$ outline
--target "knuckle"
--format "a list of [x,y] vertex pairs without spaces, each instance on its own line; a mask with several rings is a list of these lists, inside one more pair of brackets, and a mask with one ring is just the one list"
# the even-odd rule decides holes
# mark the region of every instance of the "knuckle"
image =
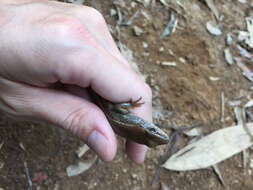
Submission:
[[98,10],[93,8],[89,8],[88,13],[93,22],[97,24],[95,25],[100,25],[104,26],[106,22],[105,21],[104,17],[103,16]]
[[87,8],[90,9],[88,11],[90,15],[102,20],[104,20],[103,15],[96,9],[91,7]]
[[[90,130],[89,125],[86,120],[87,120],[88,112],[87,112],[82,108],[76,108],[76,109],[69,113],[65,119],[59,124],[62,126],[66,129],[70,131],[75,135],[80,136],[86,136],[86,135]],[[83,126],[85,127],[80,127]]]
[[56,18],[55,17],[52,21],[54,35],[59,37],[61,38],[68,39],[68,38],[76,36],[78,34],[83,33],[85,29],[83,25],[80,20],[72,16],[66,15],[61,15],[60,17]]

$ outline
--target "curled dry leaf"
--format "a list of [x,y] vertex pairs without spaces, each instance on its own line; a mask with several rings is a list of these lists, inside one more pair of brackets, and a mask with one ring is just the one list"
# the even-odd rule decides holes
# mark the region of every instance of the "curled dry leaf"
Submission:
[[233,64],[233,57],[231,53],[229,48],[225,48],[224,53],[225,59],[228,64],[231,65]]
[[168,0],[160,0],[160,1],[164,6],[169,7],[169,3]]
[[96,161],[97,160],[97,156],[95,156],[92,160],[84,161],[79,160],[77,163],[78,164],[68,166],[66,170],[67,174],[67,176],[71,177],[74,176],[78,175],[86,171],[91,168]]
[[206,28],[209,33],[216,36],[222,35],[222,30],[218,27],[220,26],[213,26],[210,21],[206,23]]
[[183,132],[184,134],[191,137],[200,136],[202,133],[202,129],[200,128],[194,128],[188,131]]
[[[163,167],[170,170],[182,171],[191,170],[195,170],[209,167],[220,162],[229,158],[253,145],[250,137],[245,130],[242,125],[236,125],[238,126],[233,126],[223,129],[218,130],[205,137],[193,143],[188,145],[169,158],[165,163]],[[248,123],[247,126],[250,132],[253,133],[253,123]]]
[[220,20],[220,18],[218,10],[214,4],[213,0],[205,0],[206,3],[209,8],[213,13],[214,14],[216,19],[219,20]]
[[236,63],[237,61],[237,65],[242,71],[242,73],[249,81],[253,82],[253,72],[243,63],[241,59],[237,57],[236,59],[235,57]]

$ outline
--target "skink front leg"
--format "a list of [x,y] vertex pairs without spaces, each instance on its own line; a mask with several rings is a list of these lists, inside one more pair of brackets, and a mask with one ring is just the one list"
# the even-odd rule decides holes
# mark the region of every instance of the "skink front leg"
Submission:
[[146,102],[140,102],[142,98],[141,96],[140,98],[134,101],[131,99],[130,101],[123,103],[114,104],[114,111],[116,111],[122,114],[126,114],[130,113],[129,109],[132,108],[138,107],[145,103]]

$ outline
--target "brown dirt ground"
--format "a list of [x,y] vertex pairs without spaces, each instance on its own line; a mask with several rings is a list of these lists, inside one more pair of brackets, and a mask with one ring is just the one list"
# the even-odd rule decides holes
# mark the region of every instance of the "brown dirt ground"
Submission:
[[[153,20],[148,20],[140,13],[131,26],[121,27],[121,42],[134,52],[134,59],[138,64],[141,71],[147,78],[156,93],[156,98],[160,98],[164,109],[173,112],[172,121],[178,125],[185,125],[197,121],[201,121],[206,134],[219,128],[229,126],[235,122],[232,108],[226,103],[225,110],[225,123],[220,123],[220,93],[224,92],[226,101],[238,98],[243,100],[250,92],[250,83],[244,78],[236,65],[228,66],[225,62],[223,52],[225,45],[225,35],[229,32],[235,34],[236,29],[245,29],[244,17],[250,6],[249,3],[243,4],[233,0],[219,0],[214,1],[218,9],[224,17],[221,23],[224,31],[223,35],[215,37],[209,34],[205,28],[205,23],[210,20],[215,22],[215,18],[202,1],[196,1],[192,0],[184,2],[185,9],[172,2],[170,7],[178,12],[174,14],[179,20],[179,26],[183,29],[178,29],[175,33],[161,40],[159,37],[167,23],[169,18],[169,10],[157,0],[155,7],[145,7],[139,3],[133,8],[130,0],[126,0],[121,8],[124,13],[128,13],[128,17],[138,10],[143,10],[152,16]],[[0,137],[4,144],[0,152],[0,161],[4,163],[0,177],[0,186],[6,190],[27,189],[28,185],[24,170],[24,161],[26,161],[32,178],[38,172],[45,173],[48,177],[45,181],[34,183],[33,189],[51,189],[55,190],[84,189],[123,189],[140,190],[145,189],[158,189],[158,187],[151,188],[151,183],[160,157],[164,150],[164,146],[158,147],[149,151],[145,163],[138,165],[129,160],[124,151],[123,139],[119,138],[119,146],[117,155],[113,162],[97,164],[81,175],[74,177],[66,177],[66,167],[75,161],[75,152],[82,142],[64,131],[45,124],[37,124],[26,122],[15,122],[2,116],[0,120]],[[186,172],[175,172],[162,169],[159,175],[159,179],[164,182],[172,189],[202,190],[206,189],[215,190],[224,189],[211,169]],[[227,189],[241,189],[248,190],[253,189],[252,168],[242,169],[241,155],[239,154],[221,163],[219,167],[226,184]],[[109,25],[115,26],[117,17],[109,17],[110,9],[115,7],[111,1],[88,1],[84,4],[95,6],[102,12]],[[156,61],[177,61],[177,67],[160,66]],[[132,25],[137,25],[143,29],[144,33],[138,37],[133,34]],[[209,76],[220,77],[220,81],[210,81]],[[232,47],[234,55],[238,54],[235,49],[236,39]],[[148,43],[148,48],[143,49],[143,42]],[[179,62],[180,57],[185,59],[186,63]],[[20,142],[24,145],[25,151],[20,148]],[[164,51],[160,53],[159,48],[164,46]],[[168,50],[174,51],[172,56]],[[189,140],[182,136],[183,141]],[[252,157],[252,150],[249,155]]]

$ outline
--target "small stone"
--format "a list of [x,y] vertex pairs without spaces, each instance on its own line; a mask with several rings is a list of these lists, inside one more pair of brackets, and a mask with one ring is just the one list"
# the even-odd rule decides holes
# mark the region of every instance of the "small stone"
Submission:
[[229,46],[231,45],[233,40],[231,34],[229,32],[226,37],[226,45]]
[[206,28],[210,34],[211,33],[213,35],[217,36],[222,35],[222,33],[221,29],[217,26],[213,26],[210,21],[206,23]]
[[138,178],[137,177],[137,174],[133,173],[132,173],[131,177],[134,179]]
[[155,81],[152,77],[150,80],[150,85],[153,86],[155,85]]
[[136,7],[137,3],[133,1],[131,3],[131,7],[134,8]]
[[144,52],[142,53],[144,57],[147,57],[151,54],[148,52]]
[[141,13],[147,20],[151,21],[152,19],[152,18],[146,11],[142,10],[141,9]]
[[213,81],[217,81],[221,79],[219,77],[215,77],[211,76],[210,75],[209,80]]
[[224,53],[226,62],[230,65],[234,64],[233,63],[233,58],[229,48],[225,48]]
[[156,62],[156,64],[160,64],[161,63],[158,59]]
[[117,11],[115,9],[111,8],[110,11],[110,15],[111,17],[116,15],[117,13]]
[[164,52],[164,47],[160,47],[159,50],[159,52]]
[[149,165],[146,167],[150,170],[153,170],[154,168],[154,166],[153,165]]
[[135,0],[138,2],[142,4],[146,7],[149,5],[151,0]]
[[143,34],[144,30],[143,32],[142,28],[139,27],[135,25],[134,27],[133,25],[133,30],[135,35],[137,36],[141,36],[139,35]]
[[247,1],[245,0],[238,0],[239,2],[243,4],[247,3]]
[[123,173],[127,173],[127,169],[125,168],[122,169]]
[[250,159],[250,168],[253,168],[253,159]]
[[143,46],[143,48],[148,48],[148,44],[146,42],[142,42]]
[[168,49],[168,53],[173,56],[174,56],[174,52],[170,49]]
[[184,58],[180,57],[179,60],[181,62],[185,64],[186,64],[186,60]]

